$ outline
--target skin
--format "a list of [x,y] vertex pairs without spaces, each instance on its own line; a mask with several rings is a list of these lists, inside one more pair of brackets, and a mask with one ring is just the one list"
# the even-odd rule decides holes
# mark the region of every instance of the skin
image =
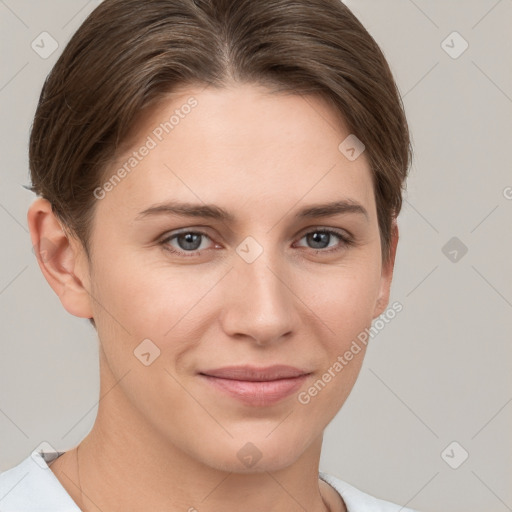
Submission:
[[[107,180],[173,111],[193,96],[199,104],[112,190],[96,204],[89,261],[79,243],[54,216],[46,199],[35,199],[27,215],[33,246],[51,241],[51,258],[38,259],[42,272],[68,312],[82,318],[95,318],[99,338],[101,398],[94,427],[79,446],[80,495],[75,447],[51,464],[51,470],[82,510],[229,511],[239,510],[300,511],[347,510],[337,492],[317,477],[324,429],[338,412],[353,388],[363,360],[364,349],[306,405],[298,403],[298,393],[308,389],[388,305],[398,233],[395,222],[389,263],[384,266],[369,164],[365,154],[350,162],[337,147],[350,134],[339,115],[319,97],[277,94],[254,84],[234,85],[221,89],[190,87],[168,97],[141,117],[128,148],[106,174]],[[313,372],[298,392],[268,407],[249,406],[205,384],[198,371],[238,364],[266,366],[278,363],[296,366]],[[236,222],[162,215],[135,220],[140,211],[169,200],[219,205],[233,214]],[[362,205],[368,214],[350,213],[297,220],[294,213],[307,206],[348,198]],[[167,246],[196,256],[173,255],[158,242],[182,229],[205,232],[198,255],[181,237],[167,242]],[[161,354],[147,367],[133,353],[143,339],[151,339]],[[324,227],[351,234],[356,243],[347,245],[335,235],[327,235],[323,247],[306,235]],[[264,250],[253,263],[246,262],[235,250],[250,235]],[[263,455],[255,466],[245,467],[236,455],[250,441]]]

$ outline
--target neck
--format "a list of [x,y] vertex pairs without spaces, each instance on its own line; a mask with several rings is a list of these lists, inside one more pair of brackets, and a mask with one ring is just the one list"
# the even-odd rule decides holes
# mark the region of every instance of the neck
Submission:
[[[273,472],[239,474],[219,471],[206,466],[197,471],[197,466],[178,450],[168,449],[166,453],[174,453],[170,459],[155,456],[152,460],[151,452],[133,448],[133,443],[115,447],[110,443],[105,443],[106,439],[97,439],[92,431],[79,447],[79,458],[75,457],[77,482],[80,496],[75,499],[80,505],[83,512],[101,510],[111,512],[134,510],[165,510],[171,512],[224,510],[222,512],[239,511],[241,502],[245,511],[265,510],[269,512],[286,511],[301,512],[305,510],[319,512],[331,511],[327,497],[322,496],[317,469],[306,472],[303,467],[296,466]],[[104,483],[108,474],[108,487]],[[323,490],[328,492],[324,485]]]

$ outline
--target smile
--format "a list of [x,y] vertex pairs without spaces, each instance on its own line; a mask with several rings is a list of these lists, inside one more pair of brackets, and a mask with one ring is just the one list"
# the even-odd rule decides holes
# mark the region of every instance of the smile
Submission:
[[200,373],[200,377],[204,379],[209,385],[217,390],[251,406],[268,406],[276,403],[296,392],[310,375],[310,373],[296,368],[282,365],[274,366],[260,369],[247,366],[228,367],[215,370],[210,370]]

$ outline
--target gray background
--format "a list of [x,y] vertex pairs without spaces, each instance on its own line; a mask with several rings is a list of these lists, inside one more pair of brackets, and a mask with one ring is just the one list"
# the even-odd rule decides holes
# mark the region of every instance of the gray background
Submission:
[[[512,0],[449,1],[403,0],[347,0],[348,4],[381,46],[391,66],[403,96],[412,133],[415,155],[399,224],[401,236],[390,303],[398,299],[404,310],[373,338],[360,377],[348,401],[326,431],[321,468],[370,493],[425,512],[444,510],[502,512],[512,509],[512,403],[512,321],[512,179],[510,150],[512,130]],[[27,151],[28,133],[42,83],[69,37],[99,1],[73,0],[0,0],[0,99],[1,111],[0,228],[2,236],[0,259],[0,312],[2,340],[0,346],[0,472],[18,463],[45,440],[61,451],[75,446],[91,429],[97,411],[99,380],[95,331],[85,321],[67,314],[42,275],[32,252],[25,212],[35,196],[20,185],[29,185]],[[57,51],[43,60],[30,45],[45,30],[60,44]],[[464,44],[455,31],[470,45],[457,59]],[[455,236],[455,246],[444,246]],[[460,465],[466,451],[470,456]]]

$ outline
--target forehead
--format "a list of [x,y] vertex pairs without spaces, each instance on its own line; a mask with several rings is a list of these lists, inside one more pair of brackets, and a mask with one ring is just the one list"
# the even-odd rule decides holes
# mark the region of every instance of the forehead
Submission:
[[339,112],[319,96],[277,93],[257,85],[245,84],[222,89],[206,87],[186,88],[169,95],[139,117],[123,150],[109,170],[111,176],[124,167],[124,178],[109,195],[108,200],[130,205],[133,210],[140,211],[149,203],[171,199],[218,204],[222,201],[226,207],[289,207],[298,202],[316,202],[350,197],[364,204],[371,214],[374,208],[372,183],[369,165],[364,152],[356,160],[350,161],[338,147],[350,134]]

